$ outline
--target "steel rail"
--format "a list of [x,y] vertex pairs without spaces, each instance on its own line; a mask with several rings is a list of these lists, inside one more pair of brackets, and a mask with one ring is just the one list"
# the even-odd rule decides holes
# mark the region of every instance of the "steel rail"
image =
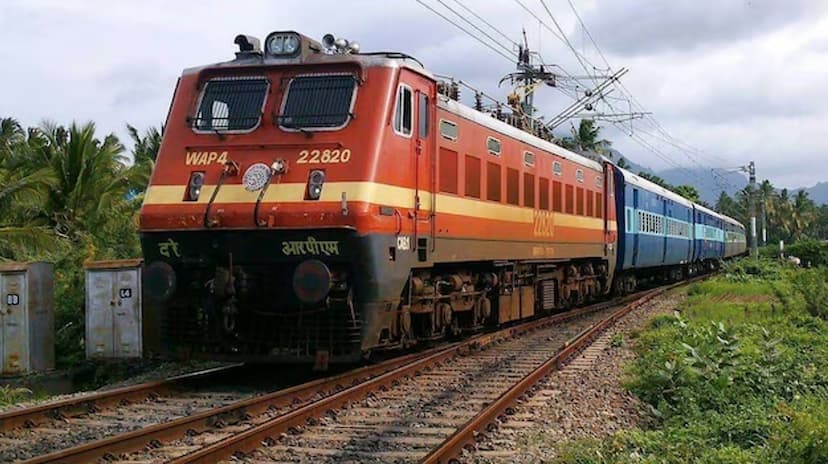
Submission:
[[560,369],[568,359],[591,343],[599,335],[610,326],[636,308],[669,290],[699,279],[699,278],[651,290],[646,292],[599,322],[584,330],[566,343],[563,348],[541,365],[520,380],[458,429],[448,438],[421,460],[420,464],[458,463],[464,449],[473,449],[477,439],[496,429],[498,422],[502,422],[508,409],[512,407],[533,387],[552,372]]
[[328,412],[364,398],[373,392],[392,387],[405,378],[454,358],[471,350],[571,319],[618,305],[618,301],[599,303],[582,308],[524,323],[488,334],[479,335],[420,357],[395,369],[279,416],[274,417],[247,430],[170,461],[173,464],[214,463],[241,454],[246,454],[262,446],[262,443],[271,443],[281,434],[305,425],[307,421],[320,417]]
[[268,394],[254,397],[191,415],[83,444],[24,461],[27,464],[54,463],[87,463],[106,458],[151,447],[180,438],[188,434],[192,434],[219,427],[223,424],[242,421],[249,417],[262,414],[273,408],[287,407],[297,402],[309,401],[316,395],[343,389],[363,378],[372,376],[397,367],[433,351],[445,349],[441,347],[421,353],[416,353],[392,359],[376,365],[368,366],[335,376],[316,380]]
[[44,422],[72,415],[87,413],[131,401],[141,401],[153,395],[159,395],[188,383],[200,382],[207,378],[226,373],[232,370],[240,368],[243,364],[233,364],[177,376],[162,380],[149,382],[75,397],[22,409],[8,411],[0,414],[0,431],[6,431],[21,427],[34,427]]

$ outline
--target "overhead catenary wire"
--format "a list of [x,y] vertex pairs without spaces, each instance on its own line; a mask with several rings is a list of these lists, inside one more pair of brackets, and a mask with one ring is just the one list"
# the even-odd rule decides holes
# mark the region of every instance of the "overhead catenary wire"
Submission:
[[[697,158],[704,158],[709,162],[724,161],[719,157],[709,155],[697,148],[678,139],[668,132],[654,116],[653,117],[619,79],[612,84],[627,98],[631,109],[644,114],[641,122],[651,127],[661,135],[661,139],[685,155],[688,160],[700,167],[704,168]],[[579,24],[590,40],[607,69],[612,69],[611,65],[577,10],[572,0],[567,0],[570,7]],[[574,48],[568,39],[561,40],[567,45],[583,67],[584,60],[594,68],[598,68]],[[544,0],[539,1],[561,31],[561,29]],[[635,130],[634,123],[630,120],[630,129]],[[725,181],[723,177],[713,172],[721,181]],[[608,101],[604,100],[610,108],[614,110],[612,106]],[[557,38],[562,39],[558,35],[554,34]]]
[[519,44],[503,32],[498,28],[493,25],[488,21],[472,9],[468,7],[460,0],[452,0],[457,4],[495,32],[512,44],[513,46],[517,47]]
[[497,46],[506,51],[506,53],[514,54],[515,53],[514,49],[511,49],[505,46],[499,41],[494,38],[480,27],[465,16],[458,12],[442,0],[435,0],[440,4],[456,16],[489,39]]
[[422,0],[415,0],[420,4],[427,9],[444,20],[451,24],[483,45],[507,60],[511,63],[514,63],[517,58],[517,54],[515,53],[507,54],[491,45],[456,22],[438,11],[426,3]]

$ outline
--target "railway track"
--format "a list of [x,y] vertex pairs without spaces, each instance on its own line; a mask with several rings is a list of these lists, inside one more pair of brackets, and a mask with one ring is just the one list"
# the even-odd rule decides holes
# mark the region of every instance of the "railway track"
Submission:
[[622,301],[605,302],[471,338],[464,341],[397,358],[332,377],[195,411],[186,416],[132,428],[102,439],[93,440],[30,459],[29,463],[62,462],[172,462],[177,464],[215,462],[233,457],[247,462],[392,461],[410,461],[424,458],[429,462],[444,462],[458,455],[480,432],[493,427],[497,420],[532,384],[552,370],[624,312],[659,293],[664,289],[637,294]]
[[0,414],[0,462],[10,462],[34,457],[48,451],[70,446],[110,434],[120,433],[178,415],[190,414],[195,411],[211,409],[253,395],[256,391],[242,391],[223,388],[222,379],[236,375],[243,368],[239,363],[126,387],[81,395],[59,401],[28,408],[8,411]]

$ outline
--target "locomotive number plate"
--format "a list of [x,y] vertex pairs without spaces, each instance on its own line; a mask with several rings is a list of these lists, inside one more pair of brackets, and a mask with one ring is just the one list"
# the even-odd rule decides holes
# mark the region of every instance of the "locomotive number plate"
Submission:
[[346,148],[347,149],[330,149],[320,150],[316,149],[310,150],[301,150],[296,164],[331,164],[348,163],[351,158],[351,150]]

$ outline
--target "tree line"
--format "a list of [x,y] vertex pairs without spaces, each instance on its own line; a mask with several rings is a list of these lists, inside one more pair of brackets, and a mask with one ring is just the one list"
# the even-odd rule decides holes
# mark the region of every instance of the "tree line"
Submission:
[[[828,240],[828,205],[818,205],[810,198],[805,190],[799,190],[793,194],[787,189],[776,189],[769,180],[764,180],[754,189],[750,184],[731,197],[725,192],[721,192],[714,208],[723,214],[733,217],[749,227],[750,223],[750,197],[755,194],[756,202],[757,232],[761,241],[763,222],[766,226],[768,244],[774,244],[781,240],[789,243],[806,239]],[[764,210],[764,222],[762,219]]]
[[39,126],[25,128],[14,118],[1,118],[0,123],[0,212],[0,259],[28,259],[64,248],[93,248],[93,257],[113,258],[138,254],[137,239],[134,233],[138,210],[156,158],[161,138],[160,130],[152,127],[142,134],[132,126],[126,126],[134,146],[129,154],[117,136],[111,134],[98,138],[94,123],[79,124],[73,123],[67,127],[46,121]]

